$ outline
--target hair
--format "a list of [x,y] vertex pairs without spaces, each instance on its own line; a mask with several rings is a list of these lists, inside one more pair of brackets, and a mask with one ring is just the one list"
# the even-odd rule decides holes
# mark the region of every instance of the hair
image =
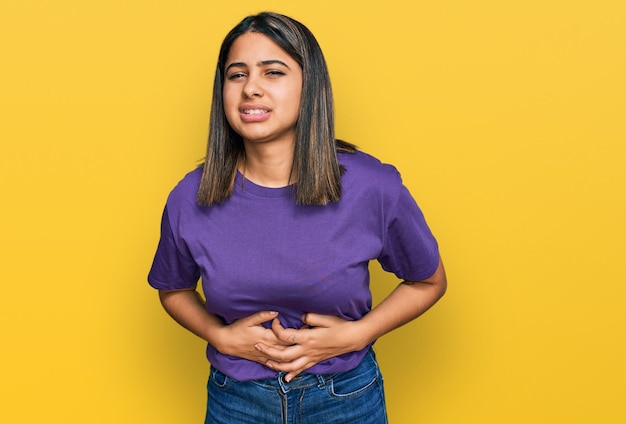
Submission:
[[198,203],[202,205],[211,205],[229,198],[232,193],[238,164],[245,156],[243,140],[230,126],[224,113],[223,94],[226,60],[234,41],[243,34],[253,32],[265,35],[278,45],[298,63],[303,71],[301,101],[296,127],[296,138],[291,175],[295,177],[295,200],[298,205],[323,205],[339,200],[341,196],[341,175],[344,170],[338,163],[337,151],[355,152],[356,148],[351,144],[334,138],[334,107],[330,79],[324,56],[318,43],[309,29],[301,23],[289,17],[277,13],[263,12],[245,18],[228,33],[221,45],[214,81],[206,157],[203,166],[203,171],[197,197]]

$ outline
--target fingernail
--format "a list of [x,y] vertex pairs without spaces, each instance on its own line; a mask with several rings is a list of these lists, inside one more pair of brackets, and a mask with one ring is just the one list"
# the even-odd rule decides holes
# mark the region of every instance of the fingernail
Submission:
[[261,349],[260,345],[256,344],[254,345],[255,349],[258,349],[256,350],[261,351]]

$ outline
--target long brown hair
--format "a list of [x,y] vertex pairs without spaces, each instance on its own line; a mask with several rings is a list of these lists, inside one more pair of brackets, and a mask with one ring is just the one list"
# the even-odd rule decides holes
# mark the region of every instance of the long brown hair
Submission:
[[317,41],[309,29],[299,22],[286,16],[269,12],[264,12],[256,15],[246,17],[227,34],[221,46],[214,82],[207,151],[197,198],[199,205],[210,205],[228,199],[232,193],[238,162],[244,158],[245,152],[242,138],[227,123],[223,105],[223,85],[227,57],[234,42],[241,35],[248,32],[258,32],[270,38],[291,56],[302,67],[303,83],[299,116],[296,125],[296,136],[294,156],[291,173],[296,179],[296,203],[304,205],[322,205],[339,200],[341,196],[341,168],[337,160],[337,150],[353,152],[356,148],[351,144],[334,138],[334,107],[329,74],[324,57]]

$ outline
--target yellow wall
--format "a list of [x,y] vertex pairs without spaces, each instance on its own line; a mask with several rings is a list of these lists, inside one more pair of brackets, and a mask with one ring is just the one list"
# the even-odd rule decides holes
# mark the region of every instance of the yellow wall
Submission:
[[[623,401],[626,390],[626,272],[624,267],[626,199],[626,6],[622,0],[505,0],[390,0],[378,2],[292,1],[239,2],[132,0],[3,0],[0,6],[0,211],[1,300],[0,423],[189,423],[202,421],[207,367],[201,342],[182,330],[165,315],[145,279],[156,246],[161,210],[169,189],[203,157],[213,71],[219,44],[227,31],[245,15],[267,8],[295,16],[313,29],[326,53],[336,93],[338,135],[398,166],[440,240],[451,286],[445,299],[421,319],[382,339],[377,345],[386,381],[391,423],[626,423]],[[379,300],[396,282],[374,267],[375,293]]]

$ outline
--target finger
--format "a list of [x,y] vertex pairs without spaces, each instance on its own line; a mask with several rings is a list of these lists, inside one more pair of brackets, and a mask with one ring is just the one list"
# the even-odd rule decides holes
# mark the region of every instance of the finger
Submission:
[[286,374],[284,378],[287,383],[288,383],[294,378],[301,373],[307,369],[308,369],[308,367],[306,368],[292,372]]
[[[257,343],[253,346],[265,356],[270,363],[289,363],[298,359],[302,356],[302,349],[299,345],[287,346],[272,346],[262,343]],[[292,369],[284,370],[285,371],[289,371]]]
[[269,321],[276,318],[278,316],[278,312],[274,311],[261,311],[249,316],[241,319],[249,326],[256,326],[260,325],[265,322]]
[[288,384],[294,378],[298,375],[305,371],[305,370],[309,368],[308,365],[307,367],[291,372],[285,375],[284,379]]
[[335,316],[318,314],[309,312],[303,315],[302,320],[306,325],[313,327],[329,327],[336,323],[342,319]]
[[272,321],[271,325],[272,329],[275,333],[284,332],[282,331],[286,330],[278,318],[274,318]]
[[279,363],[271,361],[267,361],[266,365],[272,369],[277,371],[288,372],[284,377],[285,381],[289,382],[295,377],[311,367],[315,364],[315,362],[311,362],[304,358],[301,359],[292,363]]
[[297,337],[299,330],[293,329],[288,329],[282,326],[279,319],[275,318],[272,322],[271,328],[274,333],[278,339],[288,344],[293,345],[297,343]]

